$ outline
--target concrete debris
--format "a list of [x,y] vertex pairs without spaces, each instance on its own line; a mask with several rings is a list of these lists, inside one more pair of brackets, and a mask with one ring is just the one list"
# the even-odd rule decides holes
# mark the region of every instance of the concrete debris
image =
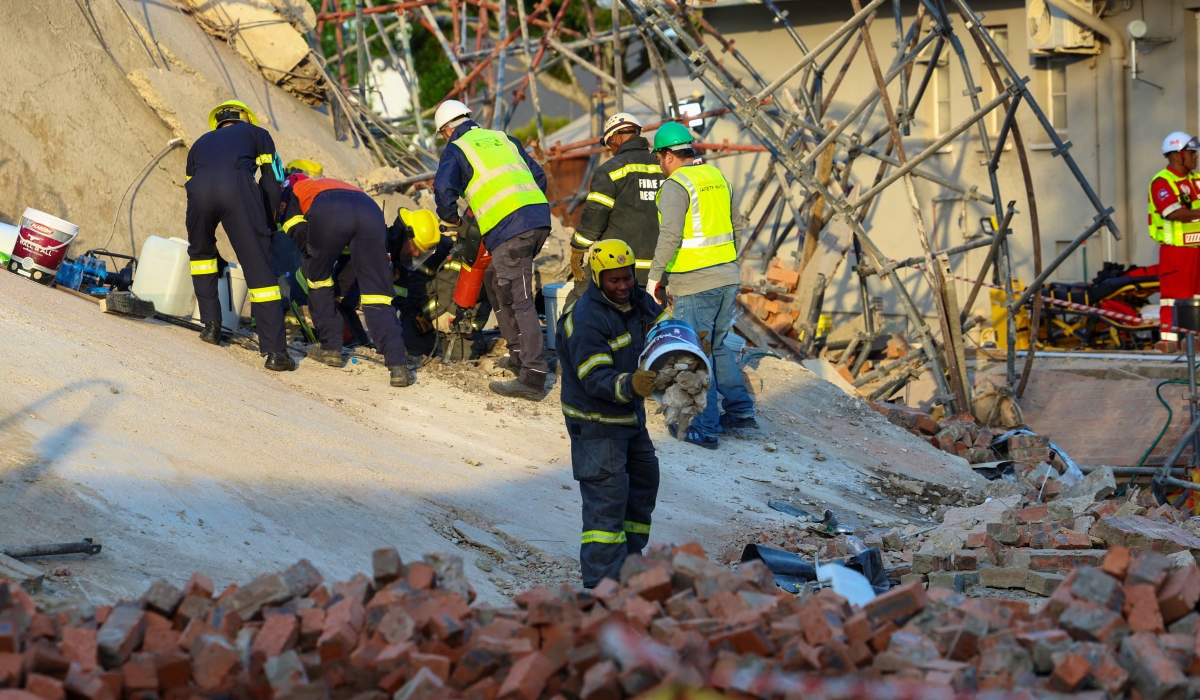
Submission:
[[655,385],[661,392],[660,406],[657,412],[664,414],[664,422],[668,425],[679,425],[678,438],[682,440],[687,427],[693,419],[703,411],[707,404],[707,392],[711,384],[708,371],[702,368],[701,362],[693,356],[683,354],[668,358],[655,377]]
[[242,58],[255,67],[272,83],[280,86],[312,105],[324,104],[326,84],[323,73],[304,35],[315,27],[316,19],[312,10],[299,0],[273,0],[273,5],[242,0],[184,0],[185,4],[206,32],[231,44]]
[[1105,466],[1096,469],[1079,482],[1062,493],[1062,499],[1082,498],[1086,497],[1093,500],[1105,499],[1115,493],[1117,489],[1116,481],[1111,467]]
[[510,559],[512,555],[504,546],[497,537],[481,529],[468,524],[461,520],[455,520],[453,524],[454,529],[466,540],[472,544],[504,560]]
[[0,554],[0,581],[7,581],[19,585],[26,590],[32,593],[40,591],[45,576],[41,571],[7,555]]

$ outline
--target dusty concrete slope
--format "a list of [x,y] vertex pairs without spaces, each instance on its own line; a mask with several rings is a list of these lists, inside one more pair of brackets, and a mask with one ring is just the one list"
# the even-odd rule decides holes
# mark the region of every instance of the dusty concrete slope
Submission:
[[[28,205],[80,224],[81,231],[76,250],[106,245],[117,217],[111,249],[127,252],[131,223],[138,246],[147,235],[184,236],[184,183],[185,150],[206,128],[207,114],[216,103],[229,98],[241,99],[257,111],[261,125],[272,132],[284,161],[301,157],[320,159],[331,176],[351,179],[376,167],[366,150],[350,141],[335,141],[330,119],[272,84],[226,44],[214,40],[174,4],[139,0],[81,3],[70,0],[35,0],[5,3],[4,21],[0,23],[0,54],[6,75],[0,83],[0,118],[6,126],[0,133],[0,221],[15,222]],[[184,139],[185,147],[171,150],[152,169],[146,166],[175,136]]]
[[[106,547],[99,557],[34,562],[48,569],[65,563],[73,572],[71,588],[97,600],[139,594],[156,576],[182,582],[192,570],[204,570],[225,584],[308,557],[329,576],[344,578],[363,567],[371,549],[395,544],[406,558],[458,548],[481,595],[496,601],[519,584],[574,577],[580,507],[555,389],[541,404],[500,400],[479,391],[484,379],[422,370],[416,386],[400,391],[386,386],[386,370],[366,359],[339,371],[303,359],[297,372],[280,375],[261,369],[261,357],[240,347],[212,348],[177,326],[105,316],[91,302],[0,272],[0,334],[5,349],[0,394],[6,397],[0,424],[0,545],[98,538]],[[865,478],[890,472],[945,485],[979,485],[965,463],[930,448],[798,367],[769,359],[759,367],[767,385],[761,400],[763,429],[751,437],[727,440],[716,453],[672,441],[656,419],[651,427],[662,461],[662,483],[652,539],[666,541],[699,540],[715,552],[734,531],[784,519],[765,505],[773,497],[833,507],[845,523],[924,521],[914,511],[871,500]],[[515,536],[492,555],[467,543],[452,526],[455,520]]]

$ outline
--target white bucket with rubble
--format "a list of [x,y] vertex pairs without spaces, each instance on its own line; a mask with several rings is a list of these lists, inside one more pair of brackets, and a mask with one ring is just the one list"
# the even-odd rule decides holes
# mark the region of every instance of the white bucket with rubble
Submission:
[[[646,346],[639,359],[639,367],[657,372],[663,369],[669,358],[676,358],[682,354],[687,355],[702,363],[709,376],[712,377],[712,367],[708,355],[704,352],[698,335],[688,323],[677,319],[669,319],[656,324],[647,335]],[[662,403],[662,391],[655,391],[653,397],[657,402]]]

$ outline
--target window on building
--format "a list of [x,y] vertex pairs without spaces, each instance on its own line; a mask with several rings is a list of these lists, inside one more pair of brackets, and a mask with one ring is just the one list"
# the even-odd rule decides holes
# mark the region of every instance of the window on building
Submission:
[[1065,61],[1056,59],[1044,58],[1039,58],[1037,64],[1042,87],[1042,107],[1053,126],[1060,135],[1066,134],[1068,127],[1067,86],[1067,66]]
[[[996,58],[990,52],[982,60],[980,73],[978,81],[982,88],[981,101],[987,103],[993,100],[998,94],[995,83],[992,78],[990,67],[997,64]],[[1007,56],[1009,49],[1008,30],[1007,26],[986,27],[986,30],[995,42],[1001,54]],[[998,135],[1005,114],[1003,106],[987,115],[986,122],[988,133],[993,136]],[[998,69],[1002,79],[1005,74]]]
[[935,116],[934,121],[935,135],[939,136],[949,131],[952,127],[951,118],[950,73],[948,62],[940,62],[934,69],[933,83],[935,87]]
[[928,119],[928,128],[931,137],[935,138],[950,130],[952,126],[952,109],[951,78],[948,54],[953,50],[947,45],[943,46],[936,64],[931,67],[934,43],[930,42],[916,60],[922,67],[914,72],[912,80],[914,85],[924,79],[925,71],[932,70],[927,90],[922,100]]

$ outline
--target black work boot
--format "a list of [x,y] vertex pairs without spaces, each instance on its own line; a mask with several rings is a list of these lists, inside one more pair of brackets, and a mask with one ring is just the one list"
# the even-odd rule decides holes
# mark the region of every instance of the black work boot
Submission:
[[343,366],[343,359],[341,349],[333,350],[328,350],[316,345],[307,350],[308,357],[313,360],[317,361],[332,367],[339,368]]
[[504,370],[514,375],[519,375],[521,370],[521,363],[512,359],[511,355],[506,355],[494,361],[494,367],[500,370]]
[[265,362],[265,368],[272,371],[294,371],[297,366],[295,360],[285,351],[281,352],[276,352],[268,353]]
[[199,336],[201,341],[207,343],[220,346],[222,337],[222,325],[220,321],[204,322],[204,327]]
[[416,381],[413,372],[405,365],[397,365],[389,367],[390,373],[390,383],[392,387],[406,387],[411,385]]
[[506,381],[495,381],[490,383],[489,387],[493,392],[503,396],[514,398],[520,398],[537,402],[541,401],[545,395],[546,374],[538,372],[529,372],[529,379],[525,382],[518,378]]

